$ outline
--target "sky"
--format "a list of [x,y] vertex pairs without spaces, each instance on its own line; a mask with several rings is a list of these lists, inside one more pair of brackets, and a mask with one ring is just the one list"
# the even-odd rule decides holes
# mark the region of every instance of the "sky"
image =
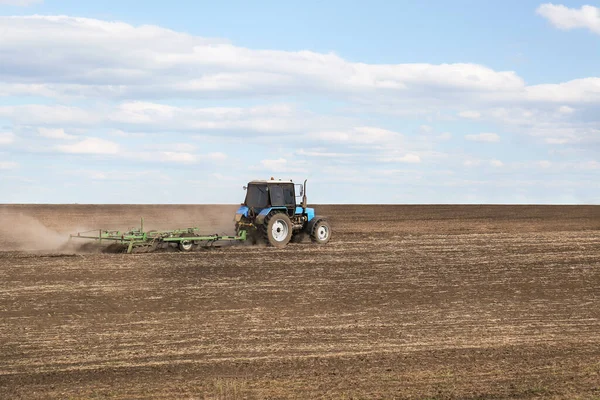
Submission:
[[388,1],[170,1],[0,0],[0,203],[238,203],[244,200],[243,186],[252,179],[308,180],[308,203],[481,204],[600,204],[600,7],[576,1],[549,3],[528,0],[478,1],[464,0]]

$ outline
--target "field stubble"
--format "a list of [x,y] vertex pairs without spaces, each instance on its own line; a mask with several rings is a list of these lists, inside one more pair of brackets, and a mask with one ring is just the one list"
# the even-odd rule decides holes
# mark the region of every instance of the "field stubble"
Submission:
[[[63,206],[0,206],[0,276],[0,398],[124,397],[129,398],[316,398],[404,398],[553,397],[592,398],[600,395],[600,207],[532,206],[319,206],[317,211],[331,217],[335,236],[327,247],[292,243],[283,250],[243,245],[191,253],[111,254],[81,254],[49,251],[67,231],[96,228],[125,228],[138,225],[140,215],[145,215],[149,229],[203,226],[207,233],[230,233],[234,206],[103,206],[67,205]],[[27,242],[9,234],[20,220],[51,236],[32,234]]]

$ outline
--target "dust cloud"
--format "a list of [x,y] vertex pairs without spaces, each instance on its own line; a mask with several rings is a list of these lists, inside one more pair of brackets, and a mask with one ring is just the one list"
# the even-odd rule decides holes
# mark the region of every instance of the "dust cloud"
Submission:
[[193,207],[187,206],[176,205],[165,209],[165,215],[169,218],[151,219],[146,217],[145,224],[145,230],[165,230],[198,227],[201,234],[209,234],[232,235],[235,233],[235,225],[234,221],[235,209],[231,207],[218,205]]
[[235,231],[234,226],[234,217],[237,206],[231,205],[0,205],[0,251],[52,251],[86,253],[104,252],[106,246],[99,246],[96,242],[77,240],[69,240],[69,234],[93,230],[95,235],[99,229],[126,231],[140,226],[140,217],[144,217],[144,230],[168,230],[198,227],[202,234],[234,235]]
[[61,233],[49,228],[37,219],[31,216],[21,213],[14,213],[0,212],[0,245],[3,250],[8,251],[12,250],[29,251],[45,251],[58,249],[66,244],[68,240],[68,235]]

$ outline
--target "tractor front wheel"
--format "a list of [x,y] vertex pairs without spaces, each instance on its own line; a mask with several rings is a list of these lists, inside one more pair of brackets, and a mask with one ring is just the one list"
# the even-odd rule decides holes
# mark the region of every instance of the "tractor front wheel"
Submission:
[[331,228],[329,224],[326,220],[321,220],[314,224],[310,233],[311,239],[313,243],[324,244],[328,243],[331,237]]
[[264,232],[267,242],[274,247],[281,248],[286,246],[289,242],[292,236],[292,224],[290,219],[285,213],[275,213],[268,216],[264,224]]

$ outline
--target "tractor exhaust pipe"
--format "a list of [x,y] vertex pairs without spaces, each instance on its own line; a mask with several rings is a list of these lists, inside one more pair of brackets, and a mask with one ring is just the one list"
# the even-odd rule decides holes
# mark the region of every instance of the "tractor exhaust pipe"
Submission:
[[306,188],[307,180],[305,179],[303,186],[303,194],[302,205],[304,215],[306,213],[307,203]]

